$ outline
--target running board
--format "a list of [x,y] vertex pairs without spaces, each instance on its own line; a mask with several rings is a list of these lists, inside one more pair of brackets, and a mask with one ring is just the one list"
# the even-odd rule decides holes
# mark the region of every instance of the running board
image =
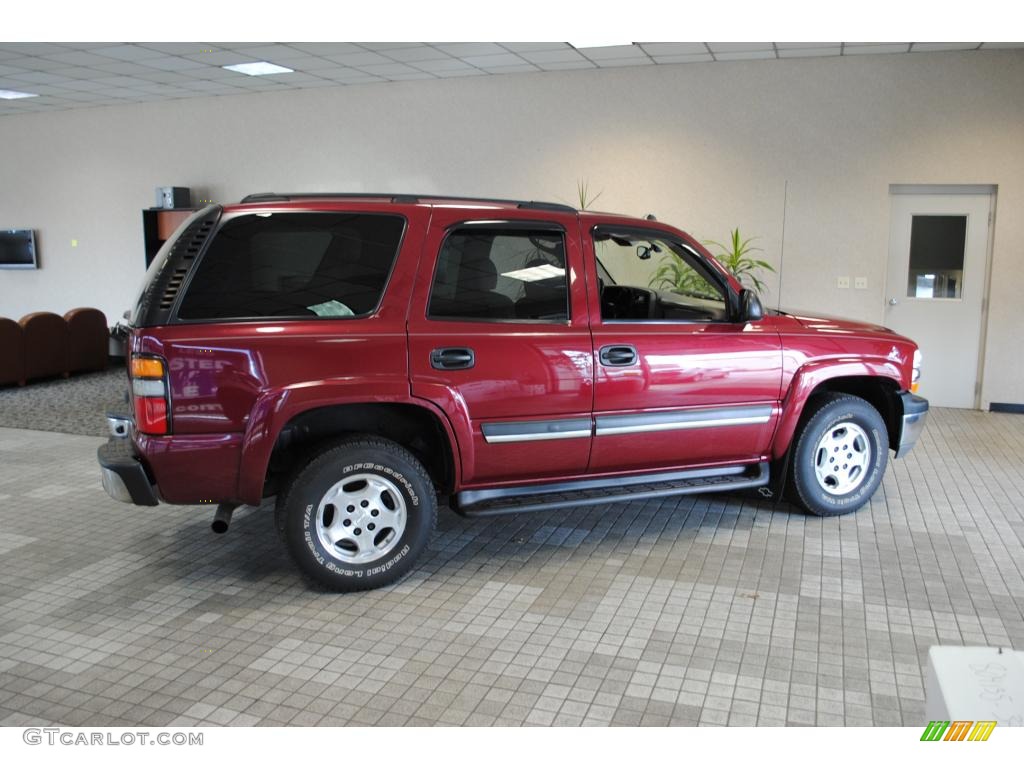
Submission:
[[493,489],[463,491],[455,495],[453,510],[465,517],[485,517],[506,514],[543,511],[569,507],[591,505],[712,492],[724,492],[765,486],[769,479],[768,462],[757,464],[611,478],[606,478]]

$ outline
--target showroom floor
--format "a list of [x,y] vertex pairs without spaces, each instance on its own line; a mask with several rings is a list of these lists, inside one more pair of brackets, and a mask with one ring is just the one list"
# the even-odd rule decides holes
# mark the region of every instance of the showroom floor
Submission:
[[401,724],[920,725],[924,716],[923,664],[933,643],[1024,646],[1024,416],[939,409],[914,453],[892,465],[871,505],[851,517],[820,519],[744,497],[701,496],[475,521],[442,512],[438,534],[420,569],[397,587],[349,596],[311,592],[288,562],[265,511],[242,510],[225,537],[209,532],[210,508],[137,509],[111,501],[100,488],[94,458],[97,438],[0,428],[0,725]]

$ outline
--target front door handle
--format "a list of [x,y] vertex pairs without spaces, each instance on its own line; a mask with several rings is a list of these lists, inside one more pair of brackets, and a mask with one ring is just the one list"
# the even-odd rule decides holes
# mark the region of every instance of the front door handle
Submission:
[[440,348],[432,350],[430,357],[431,367],[440,370],[455,370],[472,368],[475,364],[475,353],[471,348]]
[[638,359],[638,355],[636,349],[630,345],[610,345],[601,348],[599,352],[599,359],[602,365],[616,367],[630,366],[636,363]]

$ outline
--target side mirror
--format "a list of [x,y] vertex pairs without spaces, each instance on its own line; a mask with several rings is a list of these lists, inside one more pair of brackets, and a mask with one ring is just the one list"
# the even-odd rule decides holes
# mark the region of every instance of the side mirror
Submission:
[[751,322],[761,320],[764,315],[763,307],[756,293],[749,289],[743,289],[740,294],[740,320],[746,322]]

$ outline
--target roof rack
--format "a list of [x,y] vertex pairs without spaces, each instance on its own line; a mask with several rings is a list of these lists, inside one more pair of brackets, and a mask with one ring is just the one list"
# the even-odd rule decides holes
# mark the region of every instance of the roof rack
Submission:
[[514,205],[521,209],[543,210],[576,213],[576,209],[569,205],[539,201],[527,201],[493,198],[484,198],[430,194],[358,193],[353,192],[339,193],[277,193],[270,192],[250,194],[241,199],[240,203],[281,202],[327,198],[384,198],[398,204],[414,204],[426,200],[449,200],[458,202]]

